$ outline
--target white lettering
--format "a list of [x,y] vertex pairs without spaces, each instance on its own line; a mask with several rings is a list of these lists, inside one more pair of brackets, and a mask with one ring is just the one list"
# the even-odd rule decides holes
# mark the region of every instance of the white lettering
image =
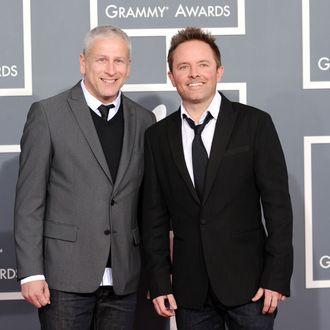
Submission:
[[230,7],[231,6],[227,5],[225,6],[224,7],[224,16],[226,17],[230,16],[231,12],[230,11]]
[[182,15],[185,17],[186,17],[186,15],[182,5],[180,4],[176,12],[175,17],[179,17],[177,16]]
[[326,256],[322,256],[320,259],[320,266],[325,269],[326,269],[330,268],[330,256],[324,255]]
[[162,15],[159,17],[164,17],[164,15],[165,10],[168,10],[168,7],[164,7],[166,6],[162,7],[158,7],[159,11],[160,11],[160,15]]
[[[105,8],[105,13],[107,17],[112,19],[115,18],[125,19],[126,18],[164,18],[165,12],[169,10],[169,6],[139,6],[133,7],[131,6],[127,7],[119,6],[111,4]],[[229,5],[221,6],[204,6],[200,5],[194,6],[184,6],[181,4],[179,4],[175,13],[175,17],[222,17],[220,16],[227,17],[231,14]]]
[[135,17],[135,15],[132,8],[130,6],[126,14],[126,18],[129,18],[127,17],[132,16],[134,19]]
[[115,5],[110,5],[106,7],[105,12],[107,17],[111,18],[115,18],[117,15],[116,7],[117,8]]
[[143,6],[141,10],[138,6],[136,9],[136,13],[137,17],[146,17],[147,13],[146,15],[146,8],[144,7]]
[[187,13],[189,17],[194,16],[196,17],[198,14],[198,12],[199,6],[195,7],[197,8],[192,7],[189,9],[190,8],[186,6],[185,8],[186,8]]
[[157,6],[152,7],[148,6],[138,7],[125,7],[113,5],[110,5],[106,7],[105,12],[106,16],[110,18],[163,18],[164,16],[165,11],[168,10],[168,7],[164,6],[163,7]]
[[207,17],[208,15],[204,7],[205,6],[202,6],[199,13],[199,16],[203,16]]
[[330,69],[330,59],[327,57],[321,57],[318,62],[318,66],[320,70],[325,71]]
[[18,66],[14,65],[11,67],[12,72],[12,76],[15,77],[18,75],[17,67]]
[[215,15],[215,7],[213,6],[208,6],[208,10],[209,16],[210,16],[214,17]]
[[123,7],[119,7],[119,17],[124,17],[125,13],[125,8]]
[[160,17],[158,15],[158,7],[154,7],[153,10],[150,6],[149,8],[148,6],[147,17],[158,17],[156,18]]
[[230,14],[230,5],[222,6],[184,6],[180,4],[177,9],[176,14],[175,12],[175,17],[183,16],[184,17],[219,17],[223,16],[228,17]]
[[7,66],[8,65],[3,65],[1,66],[0,67],[0,77],[15,77],[19,74],[18,73],[17,65]]
[[16,278],[17,274],[16,275],[16,270],[11,268],[7,268],[9,269],[0,269],[0,280],[8,280]]

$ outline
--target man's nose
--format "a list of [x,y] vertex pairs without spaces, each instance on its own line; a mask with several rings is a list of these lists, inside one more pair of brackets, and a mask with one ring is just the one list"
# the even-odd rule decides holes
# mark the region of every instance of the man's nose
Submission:
[[191,66],[190,71],[189,73],[190,77],[195,78],[199,76],[199,72],[197,66]]
[[106,66],[105,68],[105,72],[111,75],[115,73],[115,66],[113,62],[111,61],[109,61]]

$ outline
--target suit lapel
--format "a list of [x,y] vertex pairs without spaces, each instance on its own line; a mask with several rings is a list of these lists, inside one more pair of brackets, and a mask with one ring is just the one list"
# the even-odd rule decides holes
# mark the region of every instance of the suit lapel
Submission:
[[227,145],[230,139],[231,133],[233,129],[237,115],[237,113],[233,111],[232,104],[223,94],[221,94],[222,98],[219,114],[217,121],[213,139],[212,144],[208,166],[206,175],[204,192],[203,197],[203,203],[206,201],[216,177],[217,172],[225,151]]
[[79,83],[72,88],[71,96],[68,100],[71,109],[77,121],[79,126],[83,133],[94,155],[105,173],[109,179],[112,184],[112,179],[110,173],[103,150],[98,137],[93,120],[91,116],[90,111],[87,105],[81,88]]
[[182,176],[182,177],[191,193],[196,201],[200,204],[200,201],[192,182],[186,165],[184,155],[182,141],[180,109],[173,115],[172,119],[168,125],[168,139],[174,160],[174,162]]
[[120,160],[118,168],[117,175],[114,186],[114,192],[115,194],[127,170],[129,163],[131,159],[134,146],[136,131],[136,113],[134,108],[132,104],[128,102],[126,97],[123,94],[122,99],[123,104],[124,129],[123,143],[122,148]]

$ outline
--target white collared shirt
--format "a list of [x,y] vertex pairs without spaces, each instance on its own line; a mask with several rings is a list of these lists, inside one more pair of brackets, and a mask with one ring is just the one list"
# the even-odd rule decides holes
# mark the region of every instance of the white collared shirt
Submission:
[[[87,104],[93,112],[94,112],[99,116],[101,117],[101,114],[98,108],[103,103],[93,96],[87,89],[84,83],[84,80],[81,80],[81,86]],[[121,92],[120,90],[117,97],[113,102],[109,103],[114,105],[114,107],[110,109],[109,110],[107,121],[111,120],[116,114],[118,112],[121,102]],[[108,104],[103,104],[106,105],[110,105]]]
[[[214,133],[217,119],[219,114],[221,102],[221,93],[216,92],[214,97],[209,106],[202,115],[198,124],[202,124],[206,118],[207,112],[210,112],[213,118],[208,122],[203,130],[201,135],[203,143],[207,152],[208,156],[210,156],[210,154]],[[192,158],[192,143],[195,135],[194,131],[183,117],[184,113],[187,117],[192,119],[191,117],[184,107],[181,102],[181,110],[182,132],[182,142],[184,154],[185,161],[191,180],[194,185],[194,178]]]

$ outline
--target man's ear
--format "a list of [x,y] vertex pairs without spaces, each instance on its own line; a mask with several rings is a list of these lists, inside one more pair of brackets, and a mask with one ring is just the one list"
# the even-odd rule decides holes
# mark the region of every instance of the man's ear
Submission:
[[79,61],[80,65],[80,71],[81,75],[83,75],[84,77],[86,70],[85,68],[86,66],[85,54],[82,53],[81,52]]
[[220,82],[224,73],[224,68],[225,67],[221,66],[217,68],[217,79],[218,83]]
[[173,87],[176,87],[175,81],[173,75],[171,71],[168,71],[168,76],[171,81]]

